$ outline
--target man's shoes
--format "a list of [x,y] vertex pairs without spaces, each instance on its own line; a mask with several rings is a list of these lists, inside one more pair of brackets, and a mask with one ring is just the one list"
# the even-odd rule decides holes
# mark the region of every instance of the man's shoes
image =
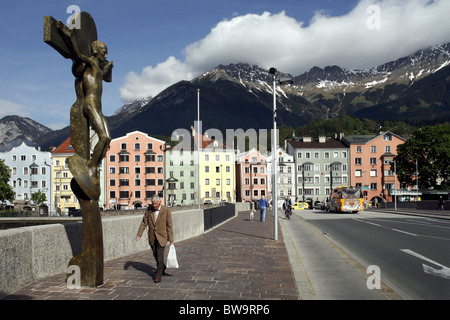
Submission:
[[156,283],[160,283],[161,282],[161,278],[155,278],[154,282]]

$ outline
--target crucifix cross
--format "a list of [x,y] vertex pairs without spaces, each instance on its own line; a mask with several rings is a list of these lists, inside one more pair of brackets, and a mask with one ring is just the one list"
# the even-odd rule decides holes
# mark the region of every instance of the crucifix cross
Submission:
[[[98,199],[99,194],[98,167],[108,148],[110,139],[109,131],[106,120],[101,111],[102,81],[111,82],[112,64],[106,60],[107,52],[107,46],[97,40],[97,30],[93,19],[87,12],[78,12],[71,17],[76,20],[76,28],[70,29],[60,21],[56,20],[50,16],[46,16],[44,20],[44,41],[51,46],[65,58],[73,60],[72,72],[75,77],[75,88],[77,99],[71,108],[70,119],[70,132],[71,143],[75,151],[75,156],[71,157],[66,161],[74,177],[87,196],[92,199]],[[95,147],[91,156],[89,123],[99,137],[99,141]]]
[[[50,16],[46,16],[44,20],[44,41],[51,46],[65,58],[73,61],[72,72],[75,78],[76,102],[72,105],[70,113],[70,136],[71,142],[76,154],[68,158],[66,162],[73,176],[71,187],[79,202],[82,211],[83,223],[83,243],[81,253],[72,258],[68,265],[76,265],[81,269],[81,285],[97,286],[103,283],[103,241],[101,215],[98,202],[100,194],[100,179],[99,166],[105,155],[111,139],[107,122],[101,110],[102,81],[111,82],[112,62],[106,61],[107,49],[105,44],[97,40],[97,30],[93,19],[87,12],[79,12],[71,17],[76,20],[76,28],[71,29]],[[91,157],[90,136],[89,123],[99,138]]]

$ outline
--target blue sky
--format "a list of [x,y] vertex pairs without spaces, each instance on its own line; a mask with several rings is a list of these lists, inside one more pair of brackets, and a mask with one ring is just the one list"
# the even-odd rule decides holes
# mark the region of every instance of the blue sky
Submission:
[[334,64],[353,69],[369,68],[403,56],[425,47],[450,41],[450,1],[446,0],[307,0],[160,0],[156,1],[132,0],[61,1],[57,0],[1,0],[0,20],[0,117],[13,114],[29,117],[53,129],[59,129],[69,125],[69,110],[75,99],[70,61],[66,60],[43,41],[43,19],[47,14],[65,22],[71,14],[66,11],[71,4],[92,15],[97,25],[99,39],[107,45],[109,50],[108,59],[114,61],[113,82],[104,84],[103,111],[107,117],[127,101],[155,95],[166,87],[181,80],[190,80],[220,64],[244,62],[267,67],[274,66],[285,72],[298,75],[315,66],[323,67]]

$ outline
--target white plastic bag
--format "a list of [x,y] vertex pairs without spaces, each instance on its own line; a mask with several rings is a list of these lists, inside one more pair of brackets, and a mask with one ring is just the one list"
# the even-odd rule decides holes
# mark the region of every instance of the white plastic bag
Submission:
[[175,246],[172,244],[171,246],[170,244],[169,252],[167,258],[166,267],[169,268],[179,268],[179,267],[176,254]]

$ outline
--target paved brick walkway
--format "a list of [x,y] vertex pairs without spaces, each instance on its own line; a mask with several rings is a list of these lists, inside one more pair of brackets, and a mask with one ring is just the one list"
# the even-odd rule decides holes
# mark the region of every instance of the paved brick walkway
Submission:
[[175,244],[180,268],[176,269],[167,269],[168,276],[163,277],[162,282],[156,285],[153,281],[156,265],[150,249],[145,252],[106,262],[104,273],[105,284],[97,288],[68,289],[65,283],[65,274],[61,274],[33,282],[3,299],[10,300],[122,300],[281,300],[298,300],[298,294],[281,231],[278,231],[278,241],[273,241],[273,220],[272,213],[268,211],[265,223],[259,222],[259,212],[255,214],[255,221],[249,221],[249,212],[242,212],[238,216],[215,229],[201,236]]

